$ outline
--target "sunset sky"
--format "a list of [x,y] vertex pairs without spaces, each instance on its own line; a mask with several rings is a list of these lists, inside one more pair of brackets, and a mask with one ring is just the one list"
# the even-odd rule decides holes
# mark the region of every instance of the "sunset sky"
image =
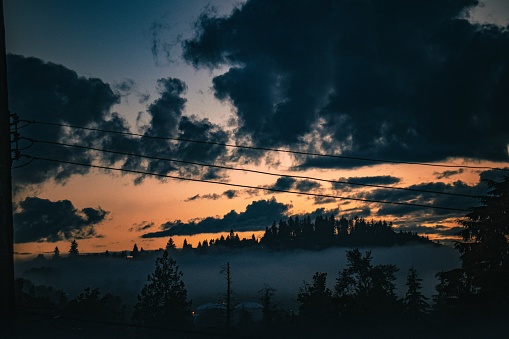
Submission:
[[[15,251],[19,253],[47,253],[57,247],[67,253],[70,241],[77,239],[81,253],[131,249],[135,243],[146,250],[163,247],[171,235],[179,247],[185,237],[193,244],[231,229],[248,238],[278,220],[294,215],[321,214],[392,221],[397,229],[416,231],[438,239],[451,237],[464,210],[478,203],[477,198],[421,192],[432,191],[476,196],[488,192],[480,178],[500,178],[509,168],[509,120],[507,96],[509,92],[509,2],[504,0],[476,1],[467,0],[393,1],[196,0],[130,1],[4,0],[10,110],[22,119],[155,136],[210,142],[203,144],[165,140],[34,123],[20,130],[22,136],[37,141],[22,154],[64,161],[35,160],[28,165],[13,170]],[[408,203],[458,209],[448,210],[276,192],[93,168],[65,163],[70,162],[240,185],[359,199]],[[383,160],[378,162],[228,147],[224,144]],[[161,158],[247,169],[309,178],[289,178],[166,161]],[[149,158],[45,143],[41,140],[153,157]],[[408,188],[413,190],[401,190],[334,183],[329,181]],[[455,167],[422,166],[415,163],[459,165]],[[29,162],[23,157],[14,166]],[[19,147],[31,145],[25,139]],[[488,168],[506,168],[505,172]]]

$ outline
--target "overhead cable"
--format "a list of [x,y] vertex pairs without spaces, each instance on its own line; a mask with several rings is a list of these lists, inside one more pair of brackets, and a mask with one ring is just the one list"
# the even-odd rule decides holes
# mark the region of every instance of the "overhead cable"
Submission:
[[240,171],[259,174],[282,177],[311,180],[316,181],[325,182],[333,184],[338,184],[369,187],[407,191],[422,193],[427,193],[452,196],[475,198],[481,198],[481,196],[475,195],[456,193],[445,192],[430,190],[412,188],[381,185],[337,180],[332,180],[313,177],[269,172],[265,171],[232,167],[228,166],[202,163],[198,162],[161,157],[144,155],[134,153],[110,150],[61,142],[56,142],[43,140],[39,140],[23,137],[20,139],[29,140],[32,144],[39,143],[84,149],[107,153],[138,157],[155,160],[174,162],[193,165],[229,170]]
[[98,128],[73,125],[32,120],[18,119],[20,121],[32,124],[37,124],[55,126],[94,131],[108,133],[124,135],[161,140],[169,140],[173,141],[215,145],[227,147],[252,150],[256,150],[276,152],[329,158],[364,161],[378,163],[404,164],[424,166],[448,168],[459,168],[478,169],[504,171],[509,172],[509,169],[499,168],[487,166],[459,165],[457,164],[441,164],[421,162],[402,161],[396,160],[349,156],[332,154],[327,154],[292,150],[252,146],[238,145],[211,141],[190,139],[173,137],[153,136],[144,134],[121,131],[117,131]]
[[372,203],[377,203],[395,205],[411,206],[415,207],[436,209],[441,210],[466,212],[470,212],[470,210],[464,209],[422,204],[371,199],[358,198],[306,192],[295,191],[279,189],[267,187],[254,186],[201,179],[181,177],[165,174],[129,169],[90,164],[86,164],[77,162],[34,156],[26,154],[21,155],[29,159],[49,161],[53,162],[101,169],[146,175],[173,179],[185,181],[201,182],[234,187],[260,190],[309,196],[324,198],[330,198],[344,200],[358,201]]

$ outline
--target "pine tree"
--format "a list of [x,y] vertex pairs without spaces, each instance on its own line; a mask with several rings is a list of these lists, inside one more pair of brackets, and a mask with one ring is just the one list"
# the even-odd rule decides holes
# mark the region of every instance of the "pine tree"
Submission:
[[460,233],[464,241],[456,243],[456,248],[461,252],[462,267],[465,273],[478,289],[477,293],[482,295],[485,300],[489,299],[497,304],[502,303],[501,297],[505,299],[504,303],[509,302],[509,298],[505,292],[509,279],[509,177],[506,176],[504,180],[500,182],[487,179],[482,181],[492,190],[481,198],[481,206],[475,207],[459,222],[464,228]]
[[137,244],[134,244],[133,250],[131,251],[131,255],[134,259],[135,258],[139,256],[139,250],[137,246]]
[[335,290],[335,296],[339,302],[340,311],[344,314],[353,314],[357,313],[366,314],[371,313],[382,314],[397,310],[399,306],[397,297],[395,293],[395,274],[398,270],[397,266],[388,264],[384,265],[374,265],[371,263],[372,259],[371,252],[367,251],[364,256],[358,249],[347,251],[347,267],[341,271],[336,281]]
[[412,267],[409,271],[407,277],[407,283],[406,281],[407,291],[404,300],[405,310],[413,319],[417,320],[427,313],[430,305],[426,302],[427,298],[421,292],[422,287],[421,283],[422,279],[418,277],[416,269]]
[[166,251],[170,252],[176,250],[176,246],[172,238],[170,237],[166,245]]
[[192,250],[193,246],[190,244],[188,244],[187,239],[184,239],[183,244],[182,250],[185,251]]
[[75,239],[71,242],[71,246],[69,251],[69,255],[72,256],[76,256],[79,254],[78,245],[78,244]]
[[60,256],[60,252],[58,248],[59,247],[55,247],[54,251],[53,252],[53,257],[54,259],[58,259]]
[[329,323],[334,319],[335,313],[335,308],[332,291],[326,287],[326,281],[327,273],[316,272],[313,277],[313,281],[312,285],[305,283],[303,287],[301,288],[297,298],[299,305],[299,313],[303,320],[313,323],[323,323],[321,324]]
[[68,316],[82,320],[82,319],[104,321],[113,321],[117,322],[123,320],[126,311],[126,307],[120,297],[108,293],[102,297],[100,297],[100,292],[98,288],[93,289],[87,288],[74,299],[69,302],[65,309],[66,316]]
[[167,251],[164,251],[162,257],[156,259],[156,267],[154,272],[147,277],[148,283],[142,289],[141,293],[138,297],[133,316],[134,320],[139,321],[145,324],[160,326],[181,327],[190,324],[191,320],[191,301],[187,301],[187,290],[182,279],[183,273],[179,270],[175,260],[170,257]]

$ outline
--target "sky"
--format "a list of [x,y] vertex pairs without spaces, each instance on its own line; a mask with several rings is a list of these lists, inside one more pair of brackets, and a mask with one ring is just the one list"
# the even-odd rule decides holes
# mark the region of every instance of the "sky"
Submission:
[[[15,251],[19,253],[49,253],[57,246],[64,253],[75,238],[81,252],[99,252],[131,249],[135,243],[145,249],[161,248],[171,235],[179,246],[186,237],[193,244],[231,229],[245,237],[260,236],[273,221],[295,215],[322,214],[392,221],[396,229],[415,231],[436,239],[447,239],[457,231],[457,219],[478,202],[477,198],[421,192],[427,191],[478,196],[489,191],[481,179],[500,179],[509,165],[509,119],[506,96],[509,90],[509,5],[508,1],[436,0],[417,3],[405,1],[292,1],[288,0],[212,1],[188,0],[156,1],[66,1],[4,0],[8,70],[9,108],[22,119],[139,134],[145,137],[33,123],[20,130],[22,136],[37,142],[21,141],[22,154],[61,161],[36,160],[13,170]],[[350,159],[227,147],[223,144],[335,155]],[[286,177],[203,166],[198,163],[298,176]],[[147,138],[151,136],[206,141],[202,144]],[[372,202],[387,201],[443,207],[455,210]],[[254,188],[298,191],[322,196],[273,192]],[[77,165],[68,162],[121,169],[125,172]],[[353,184],[388,186],[412,189],[400,190]],[[51,144],[47,142],[81,145],[88,149]],[[248,186],[252,188],[206,183],[202,181]],[[29,158],[21,158],[14,166],[26,164]],[[163,176],[200,180],[182,181]]]

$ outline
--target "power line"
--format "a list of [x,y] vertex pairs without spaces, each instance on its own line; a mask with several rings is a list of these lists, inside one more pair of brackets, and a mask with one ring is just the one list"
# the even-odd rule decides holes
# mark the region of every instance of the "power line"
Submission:
[[507,169],[485,166],[459,165],[455,164],[438,164],[421,162],[401,161],[397,160],[379,159],[360,157],[338,155],[289,150],[264,147],[248,146],[237,145],[210,141],[171,137],[153,136],[137,133],[117,131],[98,128],[78,126],[68,124],[45,122],[41,121],[20,119],[19,121],[31,124],[37,124],[63,127],[94,131],[108,133],[125,135],[160,140],[169,140],[173,141],[215,145],[234,148],[254,150],[268,151],[302,155],[351,160],[355,160],[382,163],[403,164],[448,168],[458,168],[479,169],[505,171],[509,173],[509,169]]
[[452,196],[466,197],[471,198],[481,198],[481,196],[457,193],[444,192],[429,190],[408,188],[404,187],[397,187],[373,184],[361,183],[346,181],[325,179],[307,176],[284,174],[270,172],[258,170],[239,168],[227,166],[201,163],[192,161],[180,160],[169,158],[144,155],[133,153],[109,150],[87,146],[42,140],[38,140],[22,137],[21,139],[27,140],[33,143],[39,143],[84,149],[102,152],[122,155],[139,157],[149,159],[167,161],[214,168],[246,172],[274,176],[300,179],[304,179],[329,183],[334,184],[343,184],[348,185],[369,187],[407,191],[423,193],[428,193]]
[[82,166],[101,169],[110,170],[147,175],[174,179],[178,180],[198,182],[215,184],[241,188],[253,189],[284,193],[303,195],[317,197],[338,199],[375,203],[410,206],[435,209],[453,211],[470,212],[470,210],[464,209],[446,207],[431,205],[413,203],[389,201],[339,196],[324,194],[304,192],[295,191],[272,188],[246,185],[209,180],[182,177],[165,174],[155,173],[137,170],[118,168],[106,166],[80,163],[71,161],[67,161],[49,158],[33,156],[24,154],[21,155],[25,157],[36,160],[42,160],[73,165],[77,165]]

